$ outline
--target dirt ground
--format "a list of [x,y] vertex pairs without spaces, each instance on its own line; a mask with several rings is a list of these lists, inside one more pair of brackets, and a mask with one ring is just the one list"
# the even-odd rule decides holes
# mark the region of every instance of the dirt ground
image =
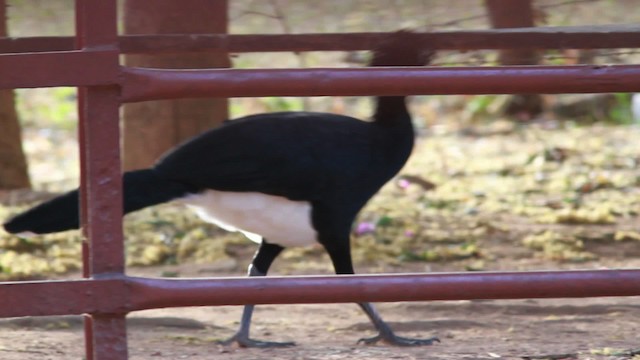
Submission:
[[[267,305],[257,307],[252,330],[255,338],[266,340],[296,341],[296,347],[273,349],[248,349],[218,346],[215,342],[231,335],[237,329],[242,307],[206,307],[151,310],[129,314],[129,353],[131,359],[369,359],[581,359],[632,359],[640,346],[640,304],[637,298],[595,298],[590,299],[501,300],[398,303],[378,304],[381,314],[400,335],[415,337],[439,336],[441,343],[425,347],[400,348],[382,344],[371,346],[356,344],[359,338],[373,335],[373,329],[358,307],[350,304],[292,305]],[[51,359],[83,359],[83,346],[82,320],[78,317],[39,317],[0,320],[0,360]],[[507,242],[498,239],[487,244],[500,257],[487,270],[638,267],[640,263],[635,244],[612,251],[608,247],[589,249],[599,255],[598,260],[579,264],[561,264],[520,253]],[[245,253],[236,263],[205,266],[187,265],[164,267],[132,268],[131,275],[159,276],[163,272],[174,271],[183,276],[237,276],[248,261],[251,253]],[[460,271],[461,263],[449,262],[440,264],[408,263],[400,267],[359,267],[360,272]],[[275,265],[274,274],[288,274],[292,265],[286,258]],[[325,258],[317,257],[317,272],[323,272]]]

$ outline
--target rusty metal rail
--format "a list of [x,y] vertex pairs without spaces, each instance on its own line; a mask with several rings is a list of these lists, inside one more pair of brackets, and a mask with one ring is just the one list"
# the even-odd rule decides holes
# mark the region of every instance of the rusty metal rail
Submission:
[[86,86],[114,84],[120,73],[118,63],[113,62],[119,54],[115,48],[110,51],[79,51],[15,54],[8,54],[0,55],[0,88],[26,88],[64,86]]
[[[322,33],[324,34],[256,35],[167,34],[163,35],[124,35],[118,37],[118,44],[122,53],[196,52],[203,51],[217,51],[230,53],[304,51],[346,51],[369,50],[384,37],[386,33]],[[460,31],[440,31],[425,33],[420,35],[430,47],[440,50],[460,50],[537,48],[542,49],[592,49],[635,48],[640,47],[640,25],[609,25],[588,27],[547,27]],[[52,51],[62,51],[75,49],[74,37],[31,37],[29,38],[0,38],[0,53]]]
[[16,282],[4,283],[0,288],[0,317],[12,317],[32,315],[105,314],[123,314],[135,311],[158,308],[194,306],[261,304],[329,303],[373,301],[380,302],[483,299],[562,298],[618,296],[640,296],[640,270],[577,270],[571,271],[492,272],[462,273],[359,275],[327,276],[299,276],[256,278],[216,278],[178,279],[131,277],[120,274],[88,280]]
[[238,69],[191,70],[168,70],[133,68],[124,68],[123,101],[128,102],[185,97],[226,97],[279,96],[320,96],[397,95],[547,93],[635,92],[640,91],[640,65],[620,65],[616,66],[545,66],[402,68],[277,69],[244,70]]
[[[294,96],[523,93],[602,92],[640,92],[640,65],[617,66],[408,68],[227,70],[160,70],[121,67],[118,61],[121,53],[205,51],[243,52],[262,51],[302,51],[363,50],[371,48],[384,34],[205,35],[117,36],[116,0],[76,0],[76,37],[15,39],[0,39],[0,53],[24,52],[0,55],[0,88],[79,86],[82,224],[88,241],[83,243],[85,280],[6,282],[0,284],[0,317],[37,315],[87,314],[85,325],[87,358],[91,360],[124,360],[128,358],[125,317],[128,312],[159,307],[289,303],[541,298],[555,297],[640,296],[640,270],[617,270],[420,274],[255,278],[168,279],[129,277],[124,274],[118,110],[122,103],[167,98],[206,96],[234,97],[287,95]],[[424,34],[424,39],[436,49],[524,48],[607,48],[640,47],[640,27],[570,28],[496,30],[469,32],[448,32]]]
[[[0,88],[17,88],[63,86],[116,85],[122,88],[122,102],[129,102],[188,97],[248,97],[271,96],[330,96],[472,94],[546,93],[636,92],[640,92],[640,65],[522,66],[466,67],[386,68],[323,68],[291,69],[224,69],[178,70],[137,68],[113,66],[113,55],[118,53],[98,51],[79,52],[73,51],[67,59],[64,52],[0,56]],[[29,72],[26,64],[38,64],[42,61],[48,61],[51,67]],[[78,71],[70,71],[65,65],[83,68]]]

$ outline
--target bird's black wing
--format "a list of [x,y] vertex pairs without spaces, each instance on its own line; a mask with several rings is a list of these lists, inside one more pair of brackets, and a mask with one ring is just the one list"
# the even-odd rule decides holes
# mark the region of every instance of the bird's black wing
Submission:
[[[353,184],[366,168],[372,153],[368,123],[345,116],[321,113],[297,112],[288,112],[256,115],[232,121],[220,127],[209,131],[187,142],[165,155],[156,165],[155,169],[163,177],[202,189],[245,192],[254,191],[286,197],[293,200],[317,200],[330,188],[334,191],[341,184]],[[350,181],[344,178],[355,178]]]

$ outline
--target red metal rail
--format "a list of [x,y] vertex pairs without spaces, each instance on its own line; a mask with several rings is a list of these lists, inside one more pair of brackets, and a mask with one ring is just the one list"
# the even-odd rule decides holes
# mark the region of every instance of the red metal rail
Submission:
[[110,51],[79,51],[36,53],[0,55],[0,88],[25,88],[63,86],[89,86],[116,83],[120,72],[119,67],[113,65],[113,59],[119,55],[116,48],[112,46]]
[[[118,44],[122,53],[195,52],[202,51],[217,51],[235,53],[251,52],[316,51],[346,51],[369,50],[384,37],[386,33],[325,33],[319,34],[266,35],[217,35],[203,34],[199,35],[187,34],[157,35],[125,35],[119,37]],[[525,48],[558,49],[640,48],[640,25],[617,25],[615,26],[569,27],[547,27],[461,31],[448,31],[424,33],[420,35],[432,48],[442,50],[512,49]],[[30,38],[0,38],[0,53],[46,51],[62,51],[75,49],[73,37],[32,37]]]
[[251,70],[229,69],[199,70],[168,70],[133,68],[124,68],[123,101],[128,102],[184,97],[215,97],[290,96],[316,96],[397,95],[541,93],[640,92],[640,65],[616,66],[538,66],[427,68],[367,68],[313,69],[269,69]]
[[578,271],[496,272],[323,276],[300,276],[257,278],[225,278],[171,279],[132,277],[117,275],[89,280],[17,282],[4,283],[0,288],[0,317],[13,317],[30,315],[103,314],[123,314],[134,311],[157,308],[193,306],[263,304],[326,303],[374,301],[381,302],[437,300],[547,298],[561,297],[640,296],[640,270],[583,270]]
[[[465,94],[632,92],[640,92],[640,65],[612,65],[550,66],[387,68],[245,69],[179,70],[114,67],[112,61],[115,51],[100,51],[70,52],[69,60],[65,61],[65,52],[28,54],[0,56],[0,88],[13,88],[65,86],[117,85],[122,88],[122,102],[131,102],[161,99],[188,97],[321,96]],[[51,66],[30,73],[22,63],[40,64],[40,60],[50,62]],[[74,67],[85,66],[82,70],[75,72],[65,68],[65,63]],[[39,61],[29,60],[31,56]],[[16,68],[24,71],[14,72]]]
[[[356,50],[370,49],[383,35],[377,34],[183,36],[116,36],[116,0],[76,0],[77,44],[71,38],[0,39],[0,52],[50,50],[54,52],[0,55],[0,88],[63,86],[79,86],[82,208],[82,222],[89,242],[85,243],[85,280],[9,282],[0,284],[0,317],[65,314],[89,314],[86,323],[87,359],[127,360],[125,315],[132,311],[159,307],[278,303],[540,298],[551,297],[640,296],[640,270],[622,270],[428,274],[369,276],[197,279],[156,279],[125,276],[121,216],[121,181],[118,124],[118,108],[122,102],[192,96],[360,95],[599,92],[640,91],[640,66],[519,67],[469,68],[286,69],[270,70],[157,70],[120,67],[118,60],[120,52],[223,51],[239,52],[260,51]],[[435,48],[463,49],[536,47],[541,48],[595,48],[640,47],[640,28],[530,29],[425,34],[423,38]]]

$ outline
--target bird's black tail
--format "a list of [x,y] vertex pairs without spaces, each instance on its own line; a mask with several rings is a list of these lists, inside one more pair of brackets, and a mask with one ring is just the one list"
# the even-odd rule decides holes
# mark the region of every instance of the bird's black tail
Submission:
[[[12,218],[3,225],[5,230],[10,233],[27,233],[44,234],[79,228],[79,201],[78,190],[74,190],[43,203]],[[154,169],[144,169],[125,173],[123,177],[123,209],[125,214],[150,206],[162,203],[197,192],[197,191],[185,185],[164,179],[157,174]]]

